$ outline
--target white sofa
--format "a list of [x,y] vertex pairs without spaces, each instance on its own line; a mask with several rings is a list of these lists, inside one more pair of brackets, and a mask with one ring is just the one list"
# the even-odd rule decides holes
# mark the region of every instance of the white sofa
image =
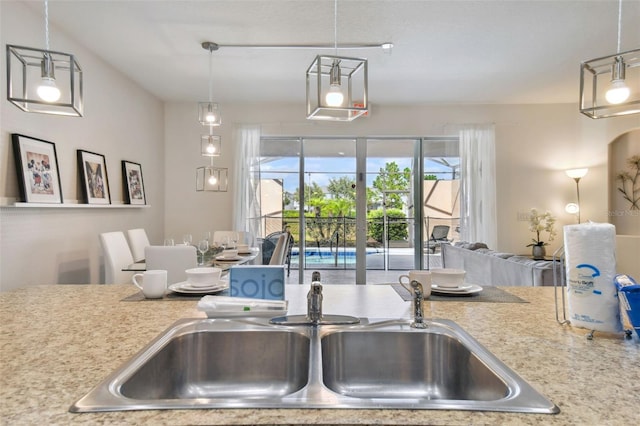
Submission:
[[[483,243],[475,243],[457,242],[453,244],[441,244],[443,267],[461,269],[466,271],[466,282],[483,286],[554,286],[554,274],[553,261],[537,261],[525,256],[520,256],[509,253],[502,253],[491,250]],[[559,262],[556,269],[559,286],[562,272]]]

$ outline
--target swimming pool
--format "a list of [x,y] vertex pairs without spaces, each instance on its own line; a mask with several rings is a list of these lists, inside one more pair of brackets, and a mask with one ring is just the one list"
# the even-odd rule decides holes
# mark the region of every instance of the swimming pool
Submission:
[[[307,265],[314,264],[334,264],[336,260],[336,255],[335,250],[332,251],[328,248],[308,248],[304,250],[305,262]],[[338,248],[337,258],[338,264],[356,264],[356,255],[355,248]],[[299,264],[299,260],[300,252],[298,248],[293,248],[291,255],[291,264]],[[374,249],[367,249],[366,255],[369,255],[379,253]]]

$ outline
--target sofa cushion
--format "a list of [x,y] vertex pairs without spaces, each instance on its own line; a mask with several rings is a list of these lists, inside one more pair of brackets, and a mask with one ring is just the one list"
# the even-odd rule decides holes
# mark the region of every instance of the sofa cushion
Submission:
[[470,243],[468,242],[463,241],[459,241],[454,243],[454,246],[470,250],[484,249],[488,249],[488,247],[485,243],[479,242]]
[[492,252],[494,253],[489,253],[493,256],[498,257],[503,259],[507,259],[514,256],[514,254],[512,253],[508,253]]

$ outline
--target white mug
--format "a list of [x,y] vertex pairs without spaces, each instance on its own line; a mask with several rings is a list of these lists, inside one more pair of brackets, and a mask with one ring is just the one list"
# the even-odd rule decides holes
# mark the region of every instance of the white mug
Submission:
[[[140,274],[135,274],[132,279],[133,284],[137,286],[142,292],[146,298],[162,298],[166,292],[167,284],[167,270],[147,270]],[[140,278],[143,279],[141,283],[137,282]]]
[[[429,298],[431,291],[431,272],[427,270],[412,270],[405,274],[399,276],[399,283],[405,288],[413,295],[414,291],[410,284],[413,281],[417,281],[422,285],[423,289],[423,298]],[[403,282],[403,278],[405,278],[409,281]]]

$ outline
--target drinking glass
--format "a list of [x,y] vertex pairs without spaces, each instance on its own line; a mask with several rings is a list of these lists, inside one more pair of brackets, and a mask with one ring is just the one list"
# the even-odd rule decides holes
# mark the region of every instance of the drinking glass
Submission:
[[204,239],[198,243],[198,244],[197,248],[200,253],[200,259],[199,266],[202,266],[204,263],[204,257],[205,253],[209,250],[209,241]]
[[184,234],[183,237],[183,241],[184,245],[192,245],[192,235],[190,234]]
[[226,236],[222,238],[220,242],[220,245],[223,249],[224,250],[228,248],[229,248],[229,238],[230,237]]
[[231,248],[237,248],[237,244],[239,239],[239,234],[236,232],[235,231],[232,235],[231,239],[233,244]]
[[164,241],[164,246],[174,246],[175,244],[175,243],[173,238],[165,238]]
[[209,231],[205,231],[203,235],[203,239],[208,241],[211,247],[212,243],[212,233]]

